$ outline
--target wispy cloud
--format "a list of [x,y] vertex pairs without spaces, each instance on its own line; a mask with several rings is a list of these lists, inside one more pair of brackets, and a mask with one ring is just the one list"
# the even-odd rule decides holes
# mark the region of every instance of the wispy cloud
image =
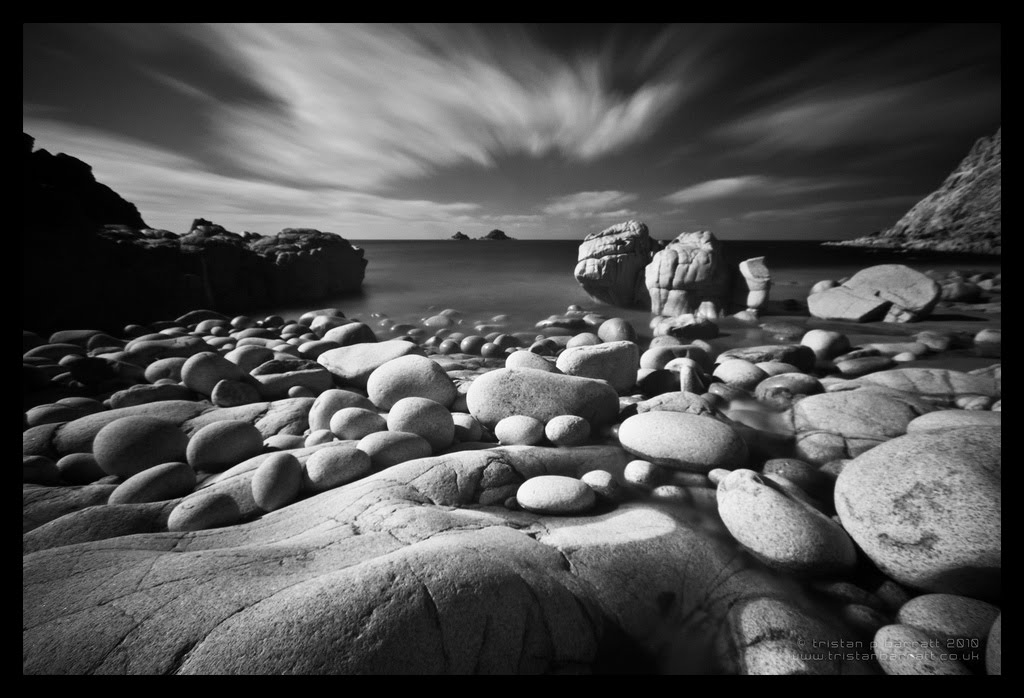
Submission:
[[865,179],[849,177],[842,178],[774,177],[763,175],[744,175],[710,180],[692,185],[665,196],[662,200],[672,204],[688,204],[705,201],[751,195],[788,195],[803,194],[856,186],[864,183]]
[[923,196],[890,196],[851,200],[835,200],[802,205],[749,211],[738,215],[738,219],[746,221],[784,220],[798,218],[811,218],[845,213],[864,212],[874,215],[880,214],[891,215],[891,211],[898,211],[900,215],[920,200]]
[[913,142],[960,128],[972,129],[974,124],[984,123],[999,105],[999,91],[986,83],[971,83],[961,75],[946,75],[887,87],[875,85],[833,85],[807,90],[782,101],[757,110],[721,127],[716,134],[724,139],[749,146],[752,151],[765,155],[785,151],[812,151],[833,147]]
[[[447,231],[453,219],[480,214],[479,204],[463,202],[446,203],[383,196],[337,188],[302,189],[261,181],[248,181],[207,171],[198,163],[181,155],[147,145],[112,139],[103,133],[78,129],[70,130],[60,122],[36,119],[25,124],[26,131],[36,137],[36,147],[71,154],[92,166],[96,178],[136,205],[149,225],[183,234],[192,219],[202,216],[237,232],[247,230],[271,235],[287,227],[310,227],[354,238],[374,237],[380,234],[412,238]],[[404,233],[394,235],[397,225]]]
[[680,80],[647,82],[626,93],[610,89],[597,57],[558,55],[523,34],[499,41],[483,36],[479,27],[384,25],[213,24],[208,27],[217,37],[217,48],[285,106],[287,117],[237,103],[221,106],[219,116],[223,154],[253,173],[302,172],[309,183],[378,188],[397,177],[421,175],[432,168],[467,162],[491,166],[501,154],[525,153],[536,156],[557,152],[572,160],[592,161],[648,137],[684,96],[685,90]]
[[621,216],[636,213],[628,209],[615,207],[637,200],[637,195],[619,191],[588,191],[551,198],[548,204],[542,209],[544,213],[554,216],[563,216],[573,219],[600,216]]

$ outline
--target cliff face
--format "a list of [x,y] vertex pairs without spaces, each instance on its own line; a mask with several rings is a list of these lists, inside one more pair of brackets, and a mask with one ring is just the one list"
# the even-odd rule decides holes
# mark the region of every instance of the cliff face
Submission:
[[134,322],[144,323],[174,317],[198,307],[230,314],[249,312],[260,307],[319,301],[357,291],[363,282],[366,264],[363,251],[339,236],[311,229],[286,229],[274,236],[234,233],[208,221],[198,218],[186,235],[146,227],[135,207],[93,179],[89,166],[71,157],[31,150],[32,142],[26,135],[25,182],[26,191],[22,243],[23,328],[46,332],[68,326],[115,330]]
[[909,211],[890,229],[867,237],[831,244],[851,246],[865,246],[919,250],[927,250],[999,255],[1001,251],[1001,129],[993,136],[979,139],[965,158],[936,191],[923,199]]
[[37,230],[93,231],[107,224],[120,224],[141,228],[147,227],[135,206],[125,200],[107,186],[97,182],[89,165],[82,161],[62,153],[54,155],[43,149],[33,151],[34,139],[23,132],[24,186],[23,192],[24,224],[26,231]]

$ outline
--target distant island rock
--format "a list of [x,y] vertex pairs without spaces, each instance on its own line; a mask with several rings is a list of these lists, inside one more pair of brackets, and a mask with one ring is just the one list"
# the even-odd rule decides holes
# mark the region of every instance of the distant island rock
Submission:
[[891,249],[924,250],[993,255],[1001,255],[1001,128],[992,136],[978,139],[969,153],[937,190],[916,204],[890,229],[852,240],[823,243],[832,246],[871,247]]
[[484,236],[477,239],[484,240],[514,240],[505,233],[498,229],[494,229]]
[[494,229],[484,236],[476,238],[473,238],[465,234],[460,231],[451,236],[449,240],[467,241],[476,240],[516,240],[505,233],[505,232],[498,229]]
[[255,307],[316,301],[360,290],[365,274],[364,251],[335,234],[312,229],[285,229],[272,237],[250,232],[237,234],[205,219],[195,219],[186,235],[147,227],[135,206],[95,179],[89,165],[71,156],[32,149],[35,141],[26,134],[22,135],[25,173],[22,261],[23,297],[23,326],[40,330],[72,326],[119,327],[128,319],[161,320],[201,306],[224,313],[243,313]]

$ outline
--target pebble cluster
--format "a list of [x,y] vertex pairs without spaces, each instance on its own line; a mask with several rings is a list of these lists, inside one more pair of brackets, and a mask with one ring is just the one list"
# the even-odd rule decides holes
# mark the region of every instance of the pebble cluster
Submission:
[[[972,373],[900,365],[965,343],[963,336],[922,331],[904,341],[854,346],[843,332],[799,328],[784,342],[717,353],[707,341],[662,335],[647,343],[627,320],[572,307],[523,331],[513,331],[507,315],[470,323],[453,308],[401,325],[379,315],[359,321],[334,308],[311,311],[296,319],[233,317],[199,309],[173,321],[126,326],[119,337],[96,330],[62,330],[46,338],[24,331],[24,484],[48,486],[112,485],[107,506],[176,500],[166,530],[191,531],[242,523],[395,465],[456,450],[518,445],[566,449],[591,444],[618,444],[633,458],[621,472],[590,469],[577,478],[543,474],[526,480],[499,505],[544,516],[592,516],[629,499],[692,507],[714,514],[751,559],[808,585],[838,608],[855,638],[902,651],[877,651],[880,669],[891,674],[1000,674],[1000,367],[997,363]],[[1000,330],[984,329],[972,338],[976,355],[999,359]]]

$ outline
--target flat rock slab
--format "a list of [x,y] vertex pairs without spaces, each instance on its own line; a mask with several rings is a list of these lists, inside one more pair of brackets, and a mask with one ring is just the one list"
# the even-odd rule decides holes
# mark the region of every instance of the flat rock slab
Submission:
[[550,517],[476,504],[489,489],[518,486],[533,474],[580,475],[589,460],[604,469],[615,464],[590,452],[548,469],[536,446],[519,450],[465,452],[409,462],[291,505],[246,524],[199,532],[145,533],[42,550],[23,557],[23,673],[28,674],[398,674],[461,673],[506,674],[607,670],[627,655],[645,671],[745,673],[865,673],[871,668],[843,659],[816,661],[800,648],[809,641],[838,641],[835,618],[812,615],[790,583],[740,557],[720,526],[695,510],[662,504],[628,504],[597,515]]
[[840,286],[812,294],[808,298],[808,308],[811,314],[822,319],[862,322],[881,320],[904,322],[919,319],[929,314],[941,298],[941,286],[931,278],[904,265],[889,264],[870,267],[858,272]]

